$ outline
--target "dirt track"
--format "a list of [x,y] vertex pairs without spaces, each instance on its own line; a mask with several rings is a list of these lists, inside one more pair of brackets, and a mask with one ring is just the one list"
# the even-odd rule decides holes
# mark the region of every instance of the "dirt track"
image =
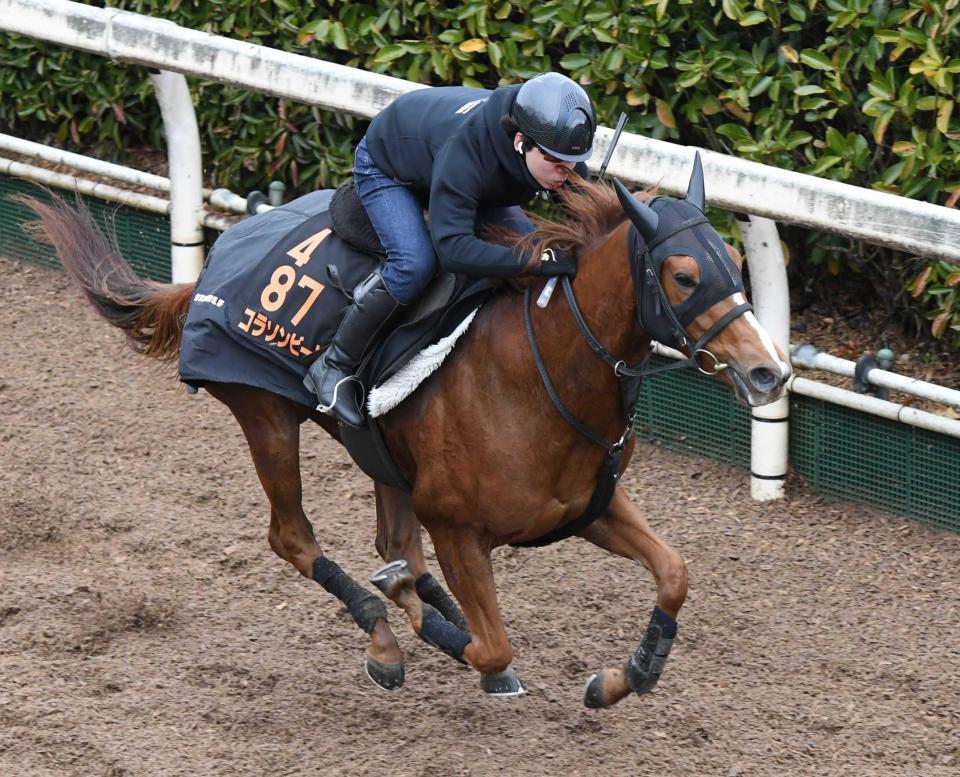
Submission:
[[[273,555],[266,542],[267,509],[237,424],[208,394],[188,398],[169,372],[129,352],[60,274],[0,259],[0,775],[498,775],[957,775],[960,758],[960,537],[854,506],[819,501],[801,483],[792,483],[788,501],[771,507],[751,503],[743,471],[645,446],[636,455],[625,484],[660,531],[690,563],[691,588],[674,651],[657,692],[600,712],[581,707],[583,684],[591,671],[622,662],[637,644],[654,599],[648,574],[577,540],[537,551],[498,550],[495,561],[502,610],[516,650],[515,665],[531,694],[509,701],[484,698],[475,675],[419,642],[392,607],[391,619],[407,655],[407,685],[391,696],[376,689],[361,672],[364,637],[333,599]],[[358,578],[376,567],[372,489],[320,429],[304,429],[305,504],[325,551]]]

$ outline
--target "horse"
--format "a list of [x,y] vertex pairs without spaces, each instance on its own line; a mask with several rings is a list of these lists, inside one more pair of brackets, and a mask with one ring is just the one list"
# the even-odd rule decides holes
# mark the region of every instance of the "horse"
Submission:
[[[684,200],[582,181],[560,194],[561,218],[541,221],[525,244],[568,248],[578,253],[579,265],[575,280],[563,279],[564,302],[533,306],[532,287],[545,281],[531,277],[503,285],[482,307],[450,358],[411,395],[379,420],[387,448],[412,487],[411,493],[375,482],[377,528],[374,547],[386,563],[368,579],[401,609],[420,638],[479,672],[482,691],[495,696],[520,696],[526,691],[512,665],[512,648],[498,609],[490,553],[495,547],[575,535],[629,561],[641,561],[656,581],[656,601],[642,642],[622,666],[604,668],[589,677],[583,703],[592,708],[609,707],[632,693],[646,693],[656,685],[678,629],[676,619],[687,594],[687,568],[681,556],[655,533],[618,481],[634,450],[632,406],[640,379],[647,373],[652,336],[685,352],[690,365],[730,385],[741,402],[754,407],[781,397],[790,363],[756,319],[745,297],[739,252],[722,241],[705,217],[703,174],[698,154]],[[323,553],[302,506],[298,431],[308,419],[339,441],[336,421],[285,397],[245,385],[210,382],[203,387],[230,410],[241,426],[270,508],[268,543],[276,554],[340,599],[369,638],[364,663],[369,678],[388,691],[404,684],[404,659],[381,599],[352,578]],[[170,362],[178,356],[183,322],[195,288],[193,283],[165,284],[141,280],[95,225],[85,207],[20,198],[40,218],[40,230],[102,318],[124,332],[128,343],[145,356]],[[428,532],[453,601],[427,568],[420,528]]]

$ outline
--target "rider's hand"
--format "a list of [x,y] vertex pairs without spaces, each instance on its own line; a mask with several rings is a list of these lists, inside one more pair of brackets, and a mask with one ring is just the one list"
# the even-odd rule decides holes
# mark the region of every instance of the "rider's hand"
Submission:
[[556,276],[567,276],[571,278],[575,277],[577,270],[577,259],[573,252],[560,249],[548,248],[542,252],[535,273],[538,275],[551,277]]

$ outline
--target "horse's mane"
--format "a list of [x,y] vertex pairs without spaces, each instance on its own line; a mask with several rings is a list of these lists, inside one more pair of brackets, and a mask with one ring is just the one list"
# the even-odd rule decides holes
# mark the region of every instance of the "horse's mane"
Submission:
[[[495,240],[500,243],[502,238],[522,250],[551,246],[580,253],[594,244],[622,223],[627,217],[611,184],[593,183],[573,175],[567,185],[557,191],[558,206],[561,212],[561,219],[553,220],[537,216],[530,216],[536,228],[531,234],[510,237],[497,233]],[[642,191],[639,196],[644,200],[649,199],[652,194]]]

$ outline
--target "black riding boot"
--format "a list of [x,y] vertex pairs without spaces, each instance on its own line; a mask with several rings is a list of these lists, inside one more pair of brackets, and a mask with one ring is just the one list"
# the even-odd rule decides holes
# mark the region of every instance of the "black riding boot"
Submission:
[[334,416],[340,421],[354,427],[363,426],[364,414],[359,408],[358,393],[359,381],[353,373],[367,347],[376,340],[400,305],[386,289],[379,273],[373,273],[354,289],[354,301],[345,313],[339,327],[326,351],[310,368],[303,384],[316,394],[319,401],[318,410]]

